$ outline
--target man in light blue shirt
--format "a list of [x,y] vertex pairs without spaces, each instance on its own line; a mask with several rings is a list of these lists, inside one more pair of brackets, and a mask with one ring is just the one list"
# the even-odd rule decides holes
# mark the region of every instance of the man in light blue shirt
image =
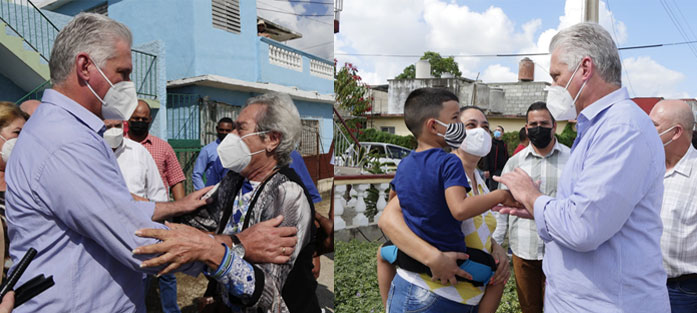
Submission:
[[[216,167],[216,164],[220,164],[220,160],[217,151],[218,146],[228,133],[232,132],[233,128],[233,123],[232,119],[228,117],[224,117],[218,121],[216,128],[217,135],[217,139],[202,148],[195,162],[192,176],[192,180],[195,191],[205,187],[214,185],[221,181],[227,171],[222,165]],[[205,172],[206,180],[204,184],[203,176]]]
[[566,103],[576,111],[578,135],[573,145],[571,154],[559,180],[556,198],[542,195],[528,175],[519,168],[496,179],[506,185],[527,210],[506,209],[501,211],[534,218],[538,233],[545,242],[543,269],[547,278],[544,306],[546,312],[670,312],[666,282],[666,273],[663,268],[660,241],[662,230],[660,214],[665,169],[663,147],[653,124],[649,118],[629,97],[625,88],[621,88],[621,65],[617,49],[608,32],[595,23],[581,23],[560,31],[550,43],[551,59],[550,73],[554,81],[552,88],[567,86],[564,97],[554,97],[555,90],[550,90],[547,104],[553,114],[565,115]]
[[[45,90],[41,105],[23,130],[7,167],[7,218],[11,245],[10,253],[15,265],[31,246],[39,252],[19,281],[18,286],[39,274],[52,275],[56,285],[14,310],[20,312],[145,312],[143,273],[157,274],[158,269],[141,269],[140,264],[149,257],[133,256],[132,249],[156,241],[135,236],[135,231],[142,228],[167,228],[156,221],[178,214],[192,211],[206,202],[198,199],[209,189],[203,189],[173,203],[136,201],[129,192],[114,154],[102,137],[105,130],[104,117],[115,116],[124,119],[135,107],[135,89],[130,95],[128,86],[131,69],[131,34],[127,27],[102,15],[82,13],[75,17],[59,34],[55,41],[49,64],[53,89]],[[203,268],[202,263],[191,263],[182,270],[197,275]]]

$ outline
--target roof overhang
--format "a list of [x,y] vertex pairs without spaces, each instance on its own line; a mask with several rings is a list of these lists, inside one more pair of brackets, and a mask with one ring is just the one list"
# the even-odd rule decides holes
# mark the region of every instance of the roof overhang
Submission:
[[334,94],[321,94],[316,91],[311,91],[303,90],[293,87],[269,83],[250,82],[217,75],[202,75],[199,76],[174,80],[167,83],[168,88],[180,87],[192,85],[204,86],[221,89],[246,92],[264,93],[269,92],[279,92],[289,94],[293,99],[317,102],[334,104],[335,100]]
[[73,1],[74,0],[48,0],[39,5],[39,8],[51,11],[57,9],[66,4]]
[[298,32],[292,30],[279,24],[273,22],[267,19],[258,16],[257,18],[258,22],[263,21],[266,27],[265,32],[269,34],[271,38],[277,41],[282,42],[295,39],[302,38],[302,34]]

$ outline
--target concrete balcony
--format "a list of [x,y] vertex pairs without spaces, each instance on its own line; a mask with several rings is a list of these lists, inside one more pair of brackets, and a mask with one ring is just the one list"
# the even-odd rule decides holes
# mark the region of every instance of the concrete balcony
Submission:
[[277,84],[293,87],[304,90],[315,91],[321,94],[333,94],[334,66],[333,62],[291,47],[287,46],[272,39],[262,37],[258,37],[259,61],[259,73],[258,82]]

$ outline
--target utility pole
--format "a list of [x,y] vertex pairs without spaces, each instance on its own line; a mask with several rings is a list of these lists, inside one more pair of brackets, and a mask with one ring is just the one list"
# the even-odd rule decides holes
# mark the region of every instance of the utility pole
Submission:
[[583,0],[584,2],[584,22],[592,22],[599,23],[599,1],[597,0]]

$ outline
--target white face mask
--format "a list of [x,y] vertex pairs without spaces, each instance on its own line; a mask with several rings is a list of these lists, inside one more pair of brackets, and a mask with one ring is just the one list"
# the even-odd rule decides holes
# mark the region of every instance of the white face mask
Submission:
[[484,157],[490,152],[492,143],[492,139],[488,131],[480,127],[476,128],[468,129],[467,134],[465,138],[460,147],[461,150],[467,153],[480,157]]
[[[667,129],[659,134],[659,140],[661,136],[667,133],[676,127],[678,125],[675,125]],[[664,147],[671,143],[673,141],[672,137],[668,142],[664,143],[663,144]]]
[[88,82],[87,85],[90,90],[102,104],[102,119],[128,120],[133,113],[138,105],[138,101],[136,92],[135,85],[132,81],[123,81],[113,84],[111,82],[102,71],[95,63],[95,66],[104,79],[108,82],[111,87],[107,92],[104,99],[100,98],[92,88]]
[[562,88],[561,86],[549,86],[544,89],[548,92],[546,102],[547,108],[555,119],[556,120],[568,120],[575,119],[577,116],[575,105],[576,100],[577,100],[586,84],[585,80],[575,98],[572,99],[570,94],[568,91],[568,87],[575,76],[576,73],[580,67],[581,63],[579,63],[568,82],[567,83],[566,87]]
[[227,134],[217,147],[217,150],[222,166],[234,172],[239,173],[250,163],[252,155],[254,155],[265,151],[264,149],[251,153],[248,146],[242,139],[249,136],[262,134],[268,131],[264,131],[262,132],[256,132],[245,135],[242,137],[232,133]]
[[8,140],[4,138],[4,137],[0,135],[0,138],[5,141],[5,142],[0,153],[2,154],[2,160],[6,163],[8,162],[9,158],[14,147],[17,141],[17,138],[12,138]]
[[114,127],[107,129],[104,133],[104,139],[111,148],[114,149],[118,148],[122,143],[123,141],[123,131],[121,128]]

